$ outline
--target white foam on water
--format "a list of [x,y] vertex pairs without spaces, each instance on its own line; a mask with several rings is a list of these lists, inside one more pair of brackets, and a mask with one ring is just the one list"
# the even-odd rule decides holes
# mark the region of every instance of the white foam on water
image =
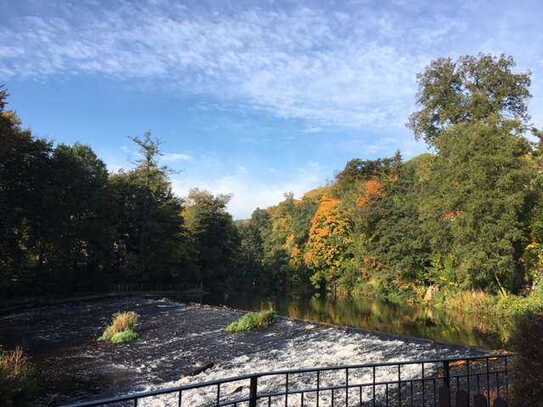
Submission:
[[[468,350],[454,350],[446,346],[429,342],[405,340],[396,338],[386,338],[366,333],[335,328],[306,330],[304,335],[288,340],[282,348],[238,356],[225,363],[217,365],[197,375],[157,386],[150,386],[145,390],[154,390],[210,381],[260,372],[345,365],[365,364],[422,359],[437,359],[447,357],[459,357],[469,354]],[[215,402],[217,388],[217,386],[183,392],[183,406],[201,406]],[[245,380],[221,385],[221,400],[248,397],[249,380]],[[258,394],[285,390],[285,375],[260,377],[258,383]],[[290,374],[290,389],[316,388],[316,373]],[[346,376],[345,369],[322,372],[320,378],[320,387],[345,384]],[[164,407],[177,406],[177,396],[171,394],[142,400],[138,405],[150,407]],[[373,372],[371,368],[349,370],[349,384],[371,383],[373,379]],[[375,381],[379,382],[394,381],[398,378],[397,366],[377,368]],[[402,381],[421,377],[421,368],[419,364],[402,366],[401,372]],[[358,399],[361,395],[363,400],[369,400],[372,395],[372,387],[362,388],[362,395],[358,388],[349,390],[349,396]],[[337,390],[334,400],[341,406],[345,396],[345,390]],[[320,393],[320,400],[325,404],[330,402],[331,391]],[[300,404],[300,396],[289,396],[288,405],[296,406]],[[315,400],[315,393],[305,393],[304,404]],[[284,406],[285,398],[272,399],[272,405],[280,403]],[[384,393],[385,387],[381,386],[375,390],[378,395]],[[428,363],[425,368],[428,373],[435,367]],[[288,326],[296,323],[288,320],[281,322]]]

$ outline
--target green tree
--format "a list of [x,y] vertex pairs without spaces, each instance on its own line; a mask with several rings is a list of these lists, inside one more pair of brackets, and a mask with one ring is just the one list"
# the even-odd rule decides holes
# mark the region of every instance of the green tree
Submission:
[[418,75],[419,90],[416,101],[422,108],[410,116],[408,127],[412,129],[417,137],[424,139],[429,145],[433,146],[446,129],[454,125],[483,120],[496,115],[505,118],[515,119],[524,122],[528,120],[527,101],[529,97],[530,73],[513,73],[515,64],[512,58],[503,55],[499,57],[481,54],[477,56],[464,56],[455,61],[450,58],[440,58],[432,62],[423,73]]
[[416,281],[421,284],[427,282],[426,271],[430,264],[430,257],[431,253],[428,235],[421,226],[421,220],[419,212],[420,198],[419,198],[422,188],[421,179],[428,161],[432,157],[422,155],[399,166],[392,176],[384,179],[384,190],[381,199],[374,202],[366,216],[370,218],[368,249],[369,255],[378,260],[390,274],[378,276],[383,279],[392,279],[397,283],[403,281]]
[[527,214],[529,210],[533,172],[527,157],[530,151],[527,141],[517,133],[518,127],[515,123],[489,119],[473,123],[459,124],[447,130],[437,144],[439,153],[432,164],[432,179],[428,181],[423,211],[431,234],[434,253],[442,253],[442,258],[449,258],[455,266],[457,283],[467,288],[487,288],[517,290],[523,281],[524,273],[521,258],[527,242]]
[[192,248],[182,215],[183,201],[173,194],[168,177],[168,169],[159,165],[160,150],[158,141],[152,138],[149,132],[142,138],[132,139],[140,148],[140,158],[137,162],[137,167],[130,171],[122,171],[110,177],[111,210],[110,214],[112,222],[115,226],[115,256],[114,267],[119,274],[114,278],[118,284],[140,285],[144,287],[164,287],[168,285],[176,285],[191,278],[182,273],[183,269],[187,275],[193,267],[190,261]]
[[270,272],[265,268],[264,257],[264,242],[265,236],[269,233],[270,223],[269,213],[265,210],[257,208],[253,212],[250,219],[238,222],[237,225],[240,237],[240,265],[242,273],[240,277],[242,285],[253,287],[259,285],[262,289],[270,288],[271,283],[268,278]]
[[37,236],[44,230],[41,226],[48,221],[47,207],[43,207],[42,198],[47,195],[48,177],[50,170],[49,159],[52,152],[51,143],[41,139],[34,139],[30,131],[21,129],[21,122],[14,112],[7,110],[7,92],[0,88],[0,248],[0,293],[7,297],[15,292],[22,293],[29,293],[36,287],[34,279],[36,267],[44,260],[41,254],[41,239]]
[[197,253],[195,262],[199,269],[198,281],[202,288],[212,290],[222,290],[232,285],[236,278],[236,260],[238,256],[240,238],[231,215],[227,212],[226,207],[230,198],[228,195],[213,196],[210,192],[194,189],[188,195],[183,213],[188,231],[190,235]]
[[[41,239],[41,261],[46,263],[48,281],[52,283],[51,290],[62,287],[62,291],[67,292],[97,289],[102,285],[104,265],[110,263],[111,234],[109,230],[109,222],[105,219],[106,211],[108,174],[105,165],[88,146],[77,144],[70,146],[62,144],[54,149],[50,158],[48,182],[46,192],[40,199],[43,208],[47,214],[40,224],[39,235]],[[43,287],[48,285],[45,281]]]

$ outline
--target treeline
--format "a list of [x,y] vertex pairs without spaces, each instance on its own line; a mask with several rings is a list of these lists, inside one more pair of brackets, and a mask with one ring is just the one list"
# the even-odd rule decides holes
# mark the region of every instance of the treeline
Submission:
[[30,295],[70,295],[80,292],[95,292],[120,289],[135,289],[202,288],[206,290],[223,290],[248,280],[239,262],[240,238],[231,216],[225,211],[229,196],[215,196],[205,191],[193,190],[184,201],[172,192],[168,169],[161,166],[159,144],[148,132],[144,137],[133,139],[140,151],[139,158],[133,169],[111,173],[90,147],[83,145],[54,145],[49,141],[34,137],[29,130],[24,129],[16,115],[7,109],[7,91],[1,90],[0,98],[0,298]]
[[242,244],[255,270],[263,270],[263,277],[286,286],[309,284],[332,293],[345,295],[375,293],[394,298],[417,287],[438,287],[508,293],[524,293],[540,287],[543,274],[543,189],[541,132],[531,127],[527,109],[529,96],[530,73],[514,73],[514,62],[510,57],[478,56],[436,60],[418,77],[419,89],[417,99],[420,109],[410,117],[408,127],[429,146],[429,153],[404,161],[399,153],[389,158],[374,160],[352,159],[330,184],[305,194],[300,200],[288,195],[284,201],[266,210],[257,209],[241,226]]
[[520,294],[539,290],[543,299],[543,178],[542,133],[531,126],[527,106],[531,74],[515,72],[512,58],[481,55],[456,59],[437,59],[419,77],[418,110],[410,116],[408,127],[428,144],[430,152],[406,161],[400,155],[376,160],[351,159],[334,181],[297,199],[291,194],[275,207],[255,210],[250,219],[234,223],[226,208],[229,196],[215,196],[205,191],[193,190],[184,200],[172,193],[168,169],[160,165],[160,144],[148,134],[133,140],[141,151],[134,168],[111,173],[88,145],[58,145],[33,136],[7,108],[7,92],[0,91],[0,294],[4,298],[24,295],[61,294],[122,289],[176,289],[201,288],[210,292],[260,288],[279,292],[291,288],[315,287],[333,294],[351,295],[379,293],[390,299],[421,288],[432,287]]

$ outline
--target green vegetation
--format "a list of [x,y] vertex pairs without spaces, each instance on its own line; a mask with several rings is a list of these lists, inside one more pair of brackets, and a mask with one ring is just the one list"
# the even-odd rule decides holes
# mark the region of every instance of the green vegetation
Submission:
[[264,329],[271,325],[275,321],[276,317],[276,313],[272,310],[267,310],[263,311],[257,312],[252,312],[247,314],[243,316],[238,320],[229,324],[226,328],[227,333],[238,333],[256,330]]
[[514,359],[514,366],[513,370],[514,374],[512,385],[513,407],[536,406],[541,405],[541,400],[543,400],[543,370],[543,348],[542,344],[543,332],[543,313],[535,313],[529,312],[518,319],[512,341],[512,349],[516,355]]
[[139,335],[132,329],[128,329],[123,331],[115,333],[110,339],[111,343],[116,344],[121,344],[133,342],[139,339]]
[[33,396],[37,390],[37,376],[34,368],[28,358],[20,348],[10,351],[2,351],[0,348],[0,393],[2,396],[2,405],[10,407],[30,405]]
[[102,335],[98,340],[103,341],[109,341],[115,344],[119,344],[132,342],[138,339],[139,337],[135,330],[139,320],[139,315],[134,312],[131,311],[127,312],[122,312],[114,314],[110,325],[105,330]]
[[290,195],[275,207],[255,211],[251,219],[241,225],[242,245],[260,248],[250,259],[262,269],[266,277],[281,282],[275,285],[286,287],[310,285],[335,296],[378,296],[394,302],[425,302],[451,311],[451,316],[478,313],[492,332],[506,340],[516,318],[526,312],[543,309],[543,133],[532,127],[527,108],[530,74],[514,72],[514,62],[510,57],[478,56],[436,60],[419,76],[418,111],[412,114],[408,125],[417,137],[427,142],[431,152],[404,161],[399,153],[392,157],[374,160],[352,159],[332,182],[297,199]]
[[516,321],[524,315],[532,313],[543,313],[543,296],[540,290],[534,291],[527,295],[501,294],[495,295],[481,291],[457,290],[448,289],[435,292],[433,298],[429,299],[427,303],[444,311],[459,324],[465,323],[465,319],[478,321],[478,332],[497,335],[501,343],[508,343],[511,339],[511,335],[514,331]]
[[15,113],[7,109],[7,92],[0,88],[0,209],[3,215],[0,227],[0,298],[7,299],[34,296],[61,296],[122,290],[200,289],[221,291],[241,284],[242,267],[238,266],[239,234],[230,215],[225,211],[229,196],[215,196],[207,192],[194,189],[185,200],[173,194],[169,178],[170,170],[160,165],[160,143],[149,134],[132,139],[140,153],[134,168],[110,172],[90,147],[79,144],[70,145],[58,144],[33,136],[30,130],[24,129]]
[[281,292],[293,288],[316,289],[333,296],[378,296],[394,302],[424,302],[460,313],[480,312],[482,318],[501,315],[509,328],[520,314],[543,308],[543,132],[533,127],[528,112],[530,73],[516,72],[513,59],[505,56],[480,55],[435,60],[418,76],[417,111],[410,116],[408,127],[429,146],[429,152],[405,161],[399,152],[391,157],[372,160],[351,159],[333,181],[297,199],[290,193],[277,206],[253,211],[252,218],[235,223],[225,209],[229,198],[194,189],[184,200],[172,193],[168,169],[159,165],[160,145],[149,133],[133,139],[141,153],[134,169],[111,173],[87,145],[58,145],[33,137],[29,130],[23,129],[17,116],[6,108],[7,92],[0,92],[0,205],[5,216],[0,233],[0,297],[95,292],[117,289],[197,288],[217,292],[247,289]]

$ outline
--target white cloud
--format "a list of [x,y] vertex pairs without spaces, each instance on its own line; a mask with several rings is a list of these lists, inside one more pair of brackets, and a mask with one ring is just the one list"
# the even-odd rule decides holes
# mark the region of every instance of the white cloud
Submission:
[[267,179],[267,180],[251,177],[245,168],[239,168],[233,172],[213,179],[208,177],[204,179],[196,177],[185,178],[186,174],[175,176],[172,183],[174,191],[181,196],[186,196],[191,189],[196,187],[207,190],[215,194],[233,194],[228,209],[236,219],[248,218],[256,207],[265,208],[276,204],[284,198],[284,194],[292,191],[297,198],[306,192],[322,184],[327,174],[323,168],[315,163],[309,163],[292,172],[291,176],[286,179],[282,177],[276,181]]
[[166,163],[171,163],[181,161],[190,161],[194,158],[191,155],[183,153],[163,153],[161,157],[161,160]]
[[0,39],[11,46],[0,48],[0,74],[6,77],[41,77],[53,74],[100,74],[128,80],[148,80],[174,92],[187,91],[225,99],[266,111],[281,117],[307,120],[316,124],[350,127],[402,125],[414,99],[416,73],[428,62],[436,45],[453,38],[455,33],[465,28],[451,19],[437,17],[413,28],[406,24],[404,14],[411,6],[384,9],[373,4],[359,5],[335,12],[301,5],[284,7],[237,9],[205,9],[198,7],[187,8],[172,1],[146,2],[134,7],[131,2],[119,0],[98,7],[86,2],[71,4],[60,3],[43,14],[16,16],[0,29]]

